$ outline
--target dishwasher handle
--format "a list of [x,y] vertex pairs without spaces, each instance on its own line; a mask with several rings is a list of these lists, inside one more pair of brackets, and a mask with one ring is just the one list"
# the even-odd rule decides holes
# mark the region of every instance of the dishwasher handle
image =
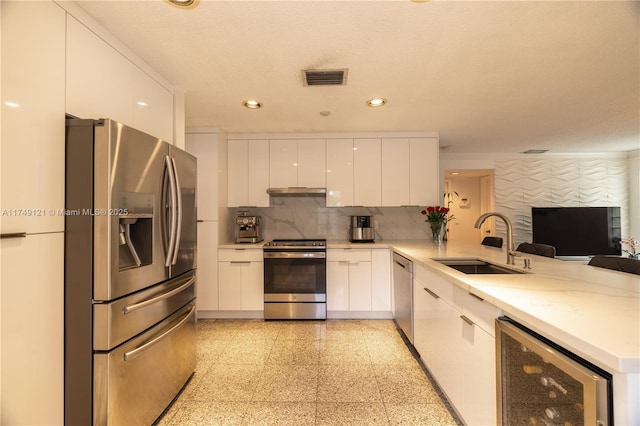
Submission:
[[395,252],[393,252],[393,259],[394,263],[406,270],[411,274],[413,273],[413,262],[410,260],[399,254]]

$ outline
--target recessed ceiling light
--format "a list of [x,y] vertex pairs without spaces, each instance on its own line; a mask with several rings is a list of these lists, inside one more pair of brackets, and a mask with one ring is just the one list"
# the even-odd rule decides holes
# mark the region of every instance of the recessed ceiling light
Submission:
[[6,104],[5,105],[9,107],[16,108],[20,107],[21,106],[17,103],[9,101],[8,101],[4,103]]
[[197,3],[197,0],[165,0],[172,5],[183,8],[186,8],[191,6],[195,6],[195,3]]
[[137,105],[143,107],[149,106],[148,105],[147,103],[143,101],[139,101],[138,103],[137,101]]
[[387,100],[383,98],[373,98],[368,100],[367,100],[366,104],[371,107],[378,107],[382,106],[386,104]]
[[253,109],[258,109],[262,107],[262,103],[256,100],[245,100],[243,103],[243,104],[246,108]]

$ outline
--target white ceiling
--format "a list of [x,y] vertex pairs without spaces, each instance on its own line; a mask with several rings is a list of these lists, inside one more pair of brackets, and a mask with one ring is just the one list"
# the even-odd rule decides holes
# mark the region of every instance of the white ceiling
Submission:
[[[538,1],[435,1],[420,3],[405,0],[383,1],[362,0],[232,1],[200,0],[197,6],[183,11],[161,0],[99,1],[77,1],[84,10],[168,80],[185,92],[186,126],[216,126],[231,133],[290,132],[437,131],[447,152],[493,152],[514,153],[533,148],[567,153],[628,151],[640,148],[640,2]],[[301,70],[349,68],[346,86],[304,87]],[[375,109],[364,106],[367,99],[378,96],[387,98],[388,105]],[[242,106],[243,99],[256,98],[265,104],[261,110],[248,110]],[[331,111],[326,118],[319,111]]]

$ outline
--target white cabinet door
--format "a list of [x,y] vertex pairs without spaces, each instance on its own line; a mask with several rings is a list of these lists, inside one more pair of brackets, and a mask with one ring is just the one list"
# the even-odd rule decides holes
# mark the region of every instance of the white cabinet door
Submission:
[[423,206],[436,205],[440,205],[444,202],[439,191],[439,170],[438,163],[439,151],[437,138],[411,138],[410,143],[409,170],[410,176],[409,180],[410,196],[409,204]]
[[327,139],[326,143],[327,161],[327,190],[326,203],[327,207],[334,207],[349,206],[353,205],[354,196],[353,155],[353,139]]
[[173,94],[137,67],[134,67],[133,108],[133,127],[168,142],[173,143],[174,139],[174,121]]
[[66,112],[80,118],[110,118],[134,127],[133,99],[135,66],[131,62],[70,15],[68,15],[67,23],[66,80]]
[[267,140],[229,140],[228,145],[228,162],[227,203],[229,207],[253,206],[258,207],[269,207],[269,198],[266,192],[269,184],[269,145]]
[[[0,322],[2,326],[1,343],[1,391],[2,399],[0,424],[59,425],[64,424],[64,326],[64,233],[30,235],[25,238],[1,239],[0,249],[2,257]],[[5,14],[3,3],[3,19]]]
[[58,211],[64,208],[64,166],[65,128],[63,119],[65,111],[65,12],[53,2],[13,2],[1,2],[2,77],[1,86],[2,101],[1,152],[1,171],[0,206],[2,210],[1,231],[5,233],[24,232],[34,233],[64,231],[64,216]]
[[248,200],[244,205],[262,207],[269,207],[269,197],[266,191],[269,186],[269,175],[270,171],[269,160],[269,145],[267,140],[250,140],[248,143]]
[[264,283],[263,285],[264,266],[263,262],[251,261],[242,271],[242,292],[241,297],[242,301],[241,305],[241,309],[247,311],[260,311],[264,309]]
[[496,361],[495,356],[495,339],[481,328],[463,321],[462,327],[461,348],[462,361],[460,367],[458,381],[463,393],[463,400],[461,414],[468,425],[491,425],[496,424],[497,412],[495,370]]
[[219,300],[219,310],[242,310],[242,269],[248,267],[249,262],[233,261],[221,261],[218,265],[218,278]]
[[229,140],[228,145],[227,157],[228,163],[228,176],[227,205],[230,207],[248,206],[249,194],[249,142],[246,140]]
[[326,261],[327,283],[327,311],[345,311],[349,310],[349,265],[348,261]]
[[298,160],[297,158],[298,168],[297,185],[302,187],[317,188],[326,188],[326,145],[324,139],[306,139],[298,141]]
[[371,262],[361,261],[351,261],[348,263],[349,269],[349,311],[371,311],[372,301],[371,272]]
[[355,139],[353,145],[354,167],[354,205],[371,206],[382,206],[382,178],[381,139]]
[[198,239],[197,262],[197,309],[201,311],[218,310],[219,306],[218,275],[218,256],[217,252],[218,230],[218,223],[214,221],[206,221],[197,223]]
[[371,309],[374,311],[391,311],[391,251],[387,249],[371,249],[372,266],[371,273],[371,284],[372,300]]
[[263,310],[263,297],[264,293],[263,282],[263,272],[262,249],[220,249],[218,253],[218,278],[219,300],[219,310]]
[[275,188],[285,188],[298,186],[298,140],[269,140],[269,186]]
[[410,205],[410,175],[409,164],[410,156],[409,139],[397,138],[399,139],[382,139],[382,206],[397,206]]
[[185,134],[185,146],[187,151],[196,156],[198,161],[197,174],[197,214],[199,220],[214,221],[218,219],[218,205],[217,201],[218,191],[218,175],[217,171],[218,157],[217,134],[213,133],[202,133],[198,134]]

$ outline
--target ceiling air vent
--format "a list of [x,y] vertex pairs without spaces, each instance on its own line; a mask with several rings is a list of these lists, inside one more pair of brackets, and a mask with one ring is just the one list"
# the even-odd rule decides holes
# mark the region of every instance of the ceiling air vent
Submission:
[[338,69],[334,70],[303,70],[304,84],[306,86],[316,86],[339,85],[345,85],[348,69]]

